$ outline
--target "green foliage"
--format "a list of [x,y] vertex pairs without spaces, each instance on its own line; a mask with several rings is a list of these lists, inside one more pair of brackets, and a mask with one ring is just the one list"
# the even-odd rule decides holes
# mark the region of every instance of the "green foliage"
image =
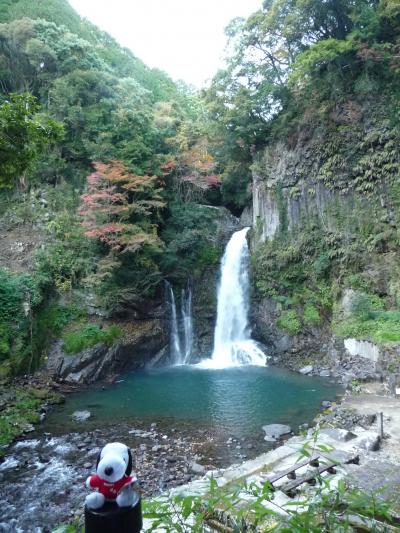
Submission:
[[306,304],[304,307],[303,314],[303,319],[305,323],[305,324],[314,325],[319,325],[321,321],[321,318],[318,310],[314,305],[310,304]]
[[322,163],[319,170],[318,177],[329,189],[337,189],[344,193],[354,190],[369,197],[384,183],[391,183],[398,179],[399,154],[396,149],[399,139],[399,133],[397,127],[391,127],[388,119],[385,119],[385,111],[378,106],[379,116],[369,117],[370,123],[367,131],[360,122],[354,123],[360,119],[361,108],[354,107],[348,111],[355,113],[353,123],[328,130],[325,134],[323,141],[319,140],[313,145],[315,153],[319,154]]
[[[223,200],[236,208],[243,205],[244,192],[250,177],[249,168],[253,154],[262,146],[278,142],[300,145],[314,136],[317,140],[313,153],[318,150],[322,156],[316,159],[316,165],[320,170],[319,178],[329,187],[371,195],[385,179],[398,180],[399,156],[394,147],[398,144],[398,112],[379,113],[374,125],[370,123],[370,110],[366,112],[365,122],[369,128],[360,128],[358,105],[370,99],[372,108],[378,99],[384,100],[384,109],[393,100],[395,110],[399,108],[398,81],[398,38],[400,31],[398,12],[391,1],[380,2],[340,0],[321,2],[317,0],[267,0],[259,11],[252,14],[247,20],[235,19],[227,28],[230,55],[226,70],[218,72],[205,96],[211,120],[210,135],[218,149],[218,159],[226,175],[227,193]],[[382,115],[396,118],[397,125],[391,128],[383,126]],[[236,177],[230,170],[236,167],[241,169]]]
[[334,325],[334,333],[339,336],[345,338],[355,338],[359,339],[370,340],[378,344],[383,344],[387,342],[400,342],[400,321],[397,314],[397,319],[389,320],[382,318],[363,320],[349,319]]
[[[39,389],[27,387],[18,387],[5,391],[0,389],[0,398],[2,392],[6,392],[6,400],[2,407],[2,415],[0,418],[0,446],[7,445],[20,435],[33,424],[37,424],[40,419],[38,409],[44,402],[51,404],[60,403],[65,399],[61,395],[50,391],[47,389]],[[0,457],[4,453],[0,449]]]
[[52,281],[57,282],[58,277],[51,281],[51,273],[48,269],[49,263],[43,263],[39,261],[38,265],[44,270],[39,269],[30,274],[16,274],[0,268],[0,362],[2,366],[1,373],[5,376],[12,376],[23,372],[27,373],[35,369],[40,364],[42,357],[54,336],[59,335],[67,324],[84,316],[85,312],[82,308],[74,304],[59,305],[48,302],[52,285]]
[[[35,355],[31,341],[32,337],[32,310],[39,306],[43,298],[38,280],[26,274],[19,275],[11,273],[3,269],[0,269],[0,361],[3,362],[9,359],[12,366],[11,373],[17,373],[22,368],[28,369],[32,365]],[[20,344],[24,345],[24,351]]]
[[24,427],[30,424],[39,422],[39,416],[37,409],[41,402],[37,399],[32,399],[29,395],[19,392],[18,392],[14,406],[8,408],[2,415],[0,422],[0,445],[8,444],[10,442],[23,431]]
[[324,69],[331,68],[333,64],[337,69],[341,69],[343,65],[350,60],[355,53],[356,47],[352,41],[341,40],[330,38],[318,42],[299,55],[294,63],[289,82],[295,86],[300,84],[304,86],[304,82],[308,79],[313,80],[315,74],[321,73]]
[[[13,203],[7,214],[7,221],[14,225],[30,223],[39,227],[46,241],[36,256],[35,275],[50,294],[54,290],[68,296],[76,286],[94,291],[98,299],[110,312],[121,311],[127,307],[142,305],[145,298],[154,297],[161,279],[160,257],[163,246],[158,234],[165,197],[171,199],[177,194],[172,183],[163,171],[163,164],[185,151],[184,143],[190,148],[206,130],[204,115],[198,96],[182,84],[178,86],[163,72],[149,69],[126,49],[122,49],[111,37],[80,17],[65,0],[41,0],[32,4],[25,0],[9,3],[3,0],[0,29],[0,94],[4,95],[4,104],[1,109],[4,116],[19,127],[18,136],[3,147],[0,134],[0,166],[4,157],[9,176],[0,171],[0,178],[25,190],[32,185],[43,194],[39,205],[32,189]],[[97,227],[86,227],[86,233],[98,231],[102,217],[108,238],[115,229],[123,246],[108,255],[110,239],[89,243],[79,223],[78,200],[85,186],[84,180],[92,161],[117,161],[138,178],[137,186],[117,180],[115,195],[107,197],[113,204],[114,216],[100,210],[106,206],[98,201],[89,215],[98,223]],[[200,235],[189,268],[197,261],[196,269],[215,262],[219,253],[211,241]],[[118,194],[126,198],[119,202],[120,216],[115,215]],[[179,271],[179,258],[168,257],[165,262],[173,262]],[[64,136],[56,135],[59,125],[54,119],[63,124]],[[26,337],[17,349],[22,354],[28,342]],[[165,191],[160,191],[164,184],[159,178],[165,176]],[[106,192],[106,186],[94,192],[101,194]],[[90,189],[84,197],[90,202]],[[209,201],[207,195],[202,195],[201,201]],[[213,157],[206,153],[205,162]],[[217,192],[213,201],[220,201]],[[10,96],[14,92],[27,94]]]
[[350,317],[336,316],[333,325],[333,330],[337,336],[369,340],[379,344],[383,344],[387,342],[400,342],[400,311],[396,310],[384,310],[384,302],[377,295],[371,294],[359,293],[354,296],[351,303],[351,313]]
[[291,336],[297,335],[301,330],[301,323],[298,316],[297,312],[294,310],[283,311],[277,321],[278,328]]
[[110,345],[122,335],[122,330],[117,326],[113,325],[104,330],[99,328],[96,324],[86,324],[78,329],[65,333],[63,337],[63,350],[67,353],[78,353],[93,346],[100,343],[104,343]]
[[217,263],[221,253],[216,244],[215,233],[217,229],[215,209],[193,203],[173,202],[169,203],[169,212],[165,222],[165,226],[161,233],[161,237],[166,245],[161,261],[161,267],[164,273],[169,276],[172,274],[184,281],[189,276],[196,275],[201,270]]
[[351,306],[351,312],[354,317],[359,320],[363,321],[367,320],[372,317],[373,311],[375,311],[383,309],[383,302],[375,295],[368,295],[363,293],[359,293],[352,299]]
[[56,336],[60,335],[66,327],[68,325],[72,322],[79,321],[86,317],[86,311],[80,307],[77,302],[73,302],[68,305],[62,305],[54,303],[51,303],[42,310],[40,312],[38,318],[38,328],[45,331],[46,334]]
[[84,533],[84,526],[82,523],[82,519],[76,519],[75,521],[68,524],[63,524],[59,526],[56,526],[52,531],[52,533]]
[[28,94],[11,94],[8,100],[0,100],[0,187],[11,187],[19,179],[23,179],[37,157],[40,150],[47,144],[61,139],[62,133],[62,125],[47,117],[38,115],[39,108],[33,96]]

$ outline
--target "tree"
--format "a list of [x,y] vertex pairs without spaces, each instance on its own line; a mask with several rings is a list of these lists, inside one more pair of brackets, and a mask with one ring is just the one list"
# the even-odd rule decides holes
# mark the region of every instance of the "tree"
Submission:
[[29,94],[11,94],[0,106],[0,187],[12,187],[18,179],[23,184],[27,173],[43,147],[50,143],[61,139],[63,131],[62,125],[47,116],[38,114],[39,108],[34,97]]
[[214,158],[210,152],[208,140],[204,135],[179,150],[175,158],[162,165],[162,169],[165,176],[171,176],[174,195],[182,201],[187,202],[200,201],[204,201],[207,191],[213,188],[219,188],[221,181],[220,176],[215,172],[216,164]]
[[146,246],[160,248],[161,242],[157,234],[157,225],[151,222],[151,217],[165,205],[160,195],[161,191],[157,183],[159,179],[155,176],[140,176],[130,173],[122,161],[112,161],[107,164],[97,162],[93,164],[95,171],[87,177],[87,193],[81,196],[82,204],[79,212],[83,219],[82,223],[87,237],[97,239],[106,245],[111,250],[118,253],[135,252]]

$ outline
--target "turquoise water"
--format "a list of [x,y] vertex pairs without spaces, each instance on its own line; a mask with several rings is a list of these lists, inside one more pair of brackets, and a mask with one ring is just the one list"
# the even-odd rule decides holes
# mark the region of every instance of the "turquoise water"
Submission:
[[75,410],[89,410],[92,414],[89,425],[112,424],[122,421],[162,422],[177,426],[182,423],[214,428],[220,432],[244,437],[261,431],[262,426],[269,423],[286,423],[297,429],[300,424],[311,421],[320,409],[322,400],[333,400],[340,391],[338,386],[326,380],[308,377],[272,367],[249,366],[223,369],[202,369],[195,366],[180,366],[126,374],[121,381],[104,387],[91,388],[87,391],[69,396],[65,405],[53,411],[46,422],[46,426],[54,430],[56,426],[64,430],[78,429],[80,425],[72,422],[71,415]]

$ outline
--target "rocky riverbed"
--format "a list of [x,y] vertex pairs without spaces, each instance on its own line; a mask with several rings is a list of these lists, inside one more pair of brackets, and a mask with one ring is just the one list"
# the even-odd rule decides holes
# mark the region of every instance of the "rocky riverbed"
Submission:
[[255,436],[254,442],[242,442],[234,436],[228,437],[203,429],[190,427],[168,428],[153,423],[148,426],[120,425],[56,436],[45,433],[35,433],[32,438],[21,440],[11,447],[0,466],[0,533],[22,532],[49,532],[55,525],[72,519],[82,512],[84,499],[87,492],[84,485],[86,478],[94,471],[97,454],[108,441],[121,441],[130,446],[133,452],[135,473],[138,475],[145,499],[169,488],[186,483],[202,475],[209,469],[220,467],[252,457],[272,446],[263,441],[261,427],[259,436]]

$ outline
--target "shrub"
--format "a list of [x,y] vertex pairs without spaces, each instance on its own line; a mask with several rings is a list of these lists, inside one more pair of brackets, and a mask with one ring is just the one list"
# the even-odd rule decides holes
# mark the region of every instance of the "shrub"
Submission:
[[321,321],[321,318],[318,310],[314,305],[310,304],[306,304],[304,307],[303,315],[303,319],[306,324],[314,325],[318,325]]
[[380,299],[375,295],[368,295],[363,293],[355,296],[351,304],[351,312],[354,317],[362,321],[367,320],[372,317],[373,310],[382,310],[383,305]]
[[117,326],[113,325],[104,330],[100,329],[96,324],[86,324],[80,329],[66,333],[63,337],[63,350],[67,353],[78,353],[93,346],[100,343],[110,344],[122,335],[122,330]]
[[277,321],[278,328],[291,336],[297,335],[301,329],[301,323],[295,310],[289,310],[283,312]]
[[[400,319],[388,319],[380,317],[376,319],[372,318],[367,320],[362,320],[354,318],[345,321],[335,325],[334,328],[334,332],[339,336],[344,338],[352,337],[354,338],[370,340],[380,344],[387,342],[400,342]],[[395,317],[397,312],[393,312],[393,317]]]

